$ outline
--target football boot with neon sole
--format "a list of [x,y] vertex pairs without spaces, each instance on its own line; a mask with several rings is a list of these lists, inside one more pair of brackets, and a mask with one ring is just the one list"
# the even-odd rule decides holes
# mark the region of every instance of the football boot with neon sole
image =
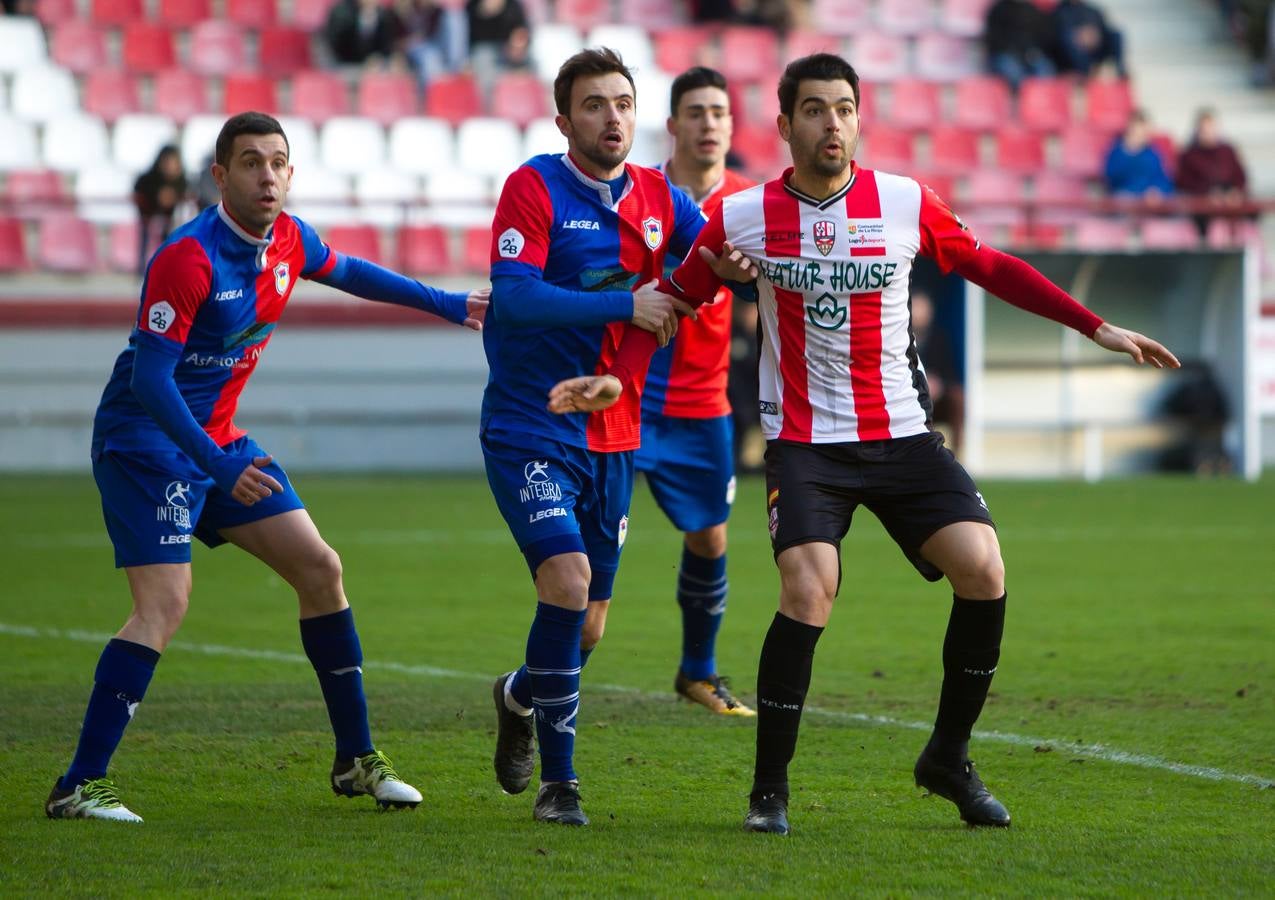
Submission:
[[123,805],[119,800],[116,785],[104,777],[90,780],[69,789],[62,788],[58,779],[45,804],[46,815],[50,818],[82,818],[142,824],[143,819]]
[[715,674],[704,680],[692,680],[679,669],[674,685],[676,693],[683,698],[706,707],[717,714],[744,717],[756,717],[756,712],[737,699],[733,694],[726,679]]
[[334,793],[347,797],[366,795],[373,796],[381,808],[414,808],[422,801],[422,796],[418,790],[404,782],[395,771],[389,759],[381,751],[374,751],[359,757],[348,759],[337,759],[334,763],[331,776],[331,785]]

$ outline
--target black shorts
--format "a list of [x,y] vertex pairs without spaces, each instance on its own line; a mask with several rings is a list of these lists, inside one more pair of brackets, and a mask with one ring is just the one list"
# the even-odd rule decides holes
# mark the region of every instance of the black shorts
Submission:
[[855,509],[861,504],[869,508],[921,575],[932,582],[944,575],[920,556],[920,546],[943,526],[963,521],[978,521],[994,526],[988,509],[972,478],[944,445],[942,434],[934,432],[903,438],[848,443],[810,444],[781,440],[769,440],[765,456],[769,528],[774,554],[803,543],[824,542],[838,546],[848,531]]

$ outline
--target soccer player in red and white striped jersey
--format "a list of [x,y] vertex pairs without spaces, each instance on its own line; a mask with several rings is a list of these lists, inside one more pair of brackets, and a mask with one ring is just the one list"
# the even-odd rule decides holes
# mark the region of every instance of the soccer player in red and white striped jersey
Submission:
[[[913,258],[924,254],[1010,303],[1078,330],[1101,346],[1158,367],[1178,367],[1174,354],[1148,337],[1103,322],[1026,263],[979,242],[936,194],[909,178],[861,168],[852,161],[859,137],[859,79],[850,64],[835,55],[819,54],[791,62],[780,81],[778,129],[790,148],[794,166],[778,179],[728,197],[665,288],[691,301],[711,297],[720,285],[700,262],[702,253],[742,254],[757,261],[762,337],[760,387],[762,425],[768,439],[766,467],[769,526],[781,580],[779,608],[764,642],[759,667],[756,765],[746,830],[787,834],[788,777],[815,649],[840,585],[839,545],[859,504],[873,512],[921,575],[934,582],[946,576],[955,595],[943,650],[944,676],[934,732],[913,769],[917,784],[954,802],[966,823],[1006,827],[1010,813],[985,787],[968,758],[967,744],[997,667],[1006,601],[1004,567],[990,512],[974,482],[930,428],[930,402],[910,323],[907,285]],[[555,387],[554,403],[601,404],[627,385],[655,343],[629,332],[607,377]]]

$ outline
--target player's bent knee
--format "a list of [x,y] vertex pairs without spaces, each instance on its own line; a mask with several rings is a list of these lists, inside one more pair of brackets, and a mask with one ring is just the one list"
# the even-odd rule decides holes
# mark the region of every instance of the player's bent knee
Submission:
[[605,620],[601,619],[593,621],[587,618],[583,627],[581,637],[581,646],[585,649],[592,649],[599,644],[605,632]]
[[725,523],[698,531],[686,533],[685,542],[688,549],[697,556],[707,559],[717,559],[727,552],[727,532]]
[[956,573],[949,580],[952,584],[954,592],[959,596],[968,599],[996,599],[1005,593],[1005,568],[999,553],[993,553],[977,561],[962,572]]
[[300,592],[306,592],[328,588],[340,584],[343,572],[342,564],[339,554],[328,545],[324,544],[294,561],[288,581]]

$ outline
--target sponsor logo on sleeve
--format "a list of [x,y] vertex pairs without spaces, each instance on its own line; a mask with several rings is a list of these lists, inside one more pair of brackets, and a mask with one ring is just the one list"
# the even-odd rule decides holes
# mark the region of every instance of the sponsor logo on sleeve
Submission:
[[515,228],[507,228],[499,237],[497,243],[499,255],[503,258],[512,259],[520,256],[525,245],[525,239],[522,233]]
[[773,401],[763,400],[759,402],[759,412],[763,415],[779,415],[779,404]]
[[165,334],[172,326],[176,319],[176,314],[172,305],[166,301],[158,301],[150,306],[146,314],[146,325],[149,330],[159,334]]

